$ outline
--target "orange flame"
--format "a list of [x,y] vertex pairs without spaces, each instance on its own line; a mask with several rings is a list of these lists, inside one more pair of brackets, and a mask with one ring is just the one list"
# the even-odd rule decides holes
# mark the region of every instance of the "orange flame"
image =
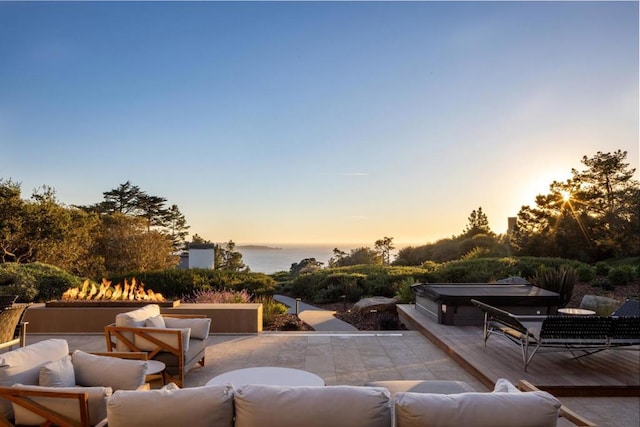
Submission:
[[138,283],[134,277],[129,284],[125,278],[123,288],[121,284],[117,284],[111,289],[111,282],[103,278],[100,286],[98,287],[87,279],[84,282],[81,288],[70,288],[63,293],[62,299],[66,301],[85,300],[101,300],[122,301],[126,300],[137,301],[143,301],[162,302],[166,300],[161,293],[156,293],[150,289],[145,291],[143,282]]

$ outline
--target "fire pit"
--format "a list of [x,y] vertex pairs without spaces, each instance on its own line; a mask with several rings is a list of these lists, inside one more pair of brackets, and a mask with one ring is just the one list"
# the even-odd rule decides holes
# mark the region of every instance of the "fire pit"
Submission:
[[111,282],[103,278],[100,286],[98,287],[86,279],[81,288],[70,288],[62,294],[62,300],[52,301],[46,302],[45,307],[69,307],[73,308],[80,307],[84,308],[91,307],[140,307],[151,303],[156,304],[162,307],[175,307],[180,304],[180,300],[167,301],[162,294],[153,292],[151,289],[145,291],[143,282],[138,283],[134,277],[130,284],[125,278],[123,286],[117,284],[111,288]]

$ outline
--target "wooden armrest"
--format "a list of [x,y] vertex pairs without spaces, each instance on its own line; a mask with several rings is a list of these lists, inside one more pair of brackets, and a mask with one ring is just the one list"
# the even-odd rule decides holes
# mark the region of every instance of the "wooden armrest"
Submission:
[[[597,427],[597,425],[585,418],[579,415],[575,412],[566,407],[567,406],[562,405],[560,409],[560,417],[564,418],[570,422],[577,426],[593,427]],[[525,380],[520,380],[517,384],[518,389],[522,391],[542,391],[529,382]]]
[[[0,387],[0,397],[22,407],[35,414],[44,418],[51,424],[75,427],[84,427],[89,425],[88,404],[88,393],[84,392],[65,392],[42,390],[30,390],[18,389],[11,387]],[[39,403],[33,400],[34,397],[40,397],[75,400],[77,402],[80,420],[74,420]],[[7,426],[8,422],[3,424]]]

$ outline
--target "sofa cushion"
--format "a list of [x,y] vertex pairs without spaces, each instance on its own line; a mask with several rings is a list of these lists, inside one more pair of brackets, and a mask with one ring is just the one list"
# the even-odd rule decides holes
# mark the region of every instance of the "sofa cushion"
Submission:
[[40,367],[39,376],[39,385],[46,387],[71,387],[76,386],[74,370],[70,356],[66,354],[66,356],[56,361],[50,362]]
[[[147,319],[160,315],[160,307],[156,304],[150,304],[132,311],[117,314],[115,318],[115,326],[138,327],[144,327]],[[116,350],[121,352],[132,351],[119,340],[116,341]],[[122,335],[133,342],[133,334],[125,332]]]
[[498,392],[488,393],[466,393],[445,395],[441,394],[407,393],[396,393],[395,414],[397,427],[415,427],[428,425],[434,427],[464,426],[469,427],[483,427],[487,426],[498,427],[549,427],[556,426],[559,413],[560,402],[547,392],[507,393]]
[[191,337],[204,340],[208,338],[211,322],[211,318],[173,318],[168,316],[163,318],[167,328],[187,328],[191,329]]
[[[89,419],[90,425],[96,425],[106,417],[106,400],[111,394],[111,389],[108,387],[71,387],[55,388],[35,386],[26,386],[18,384],[12,387],[25,390],[64,392],[83,392],[88,394]],[[32,400],[48,408],[56,411],[78,421],[80,420],[80,415],[78,401],[74,399],[65,399],[50,397],[31,397]],[[41,425],[45,420],[41,417],[26,409],[16,404],[12,404],[15,417],[15,425]]]
[[[10,386],[17,383],[29,385],[38,385],[40,370],[41,366],[51,361],[57,360],[69,354],[68,344],[65,340],[57,339],[49,339],[14,350],[0,354],[0,386]],[[0,399],[0,415],[10,419],[13,415],[11,403],[4,399]]]
[[[149,335],[174,348],[179,348],[178,336],[177,334],[173,334],[162,332],[154,333],[149,331]],[[135,335],[134,340],[134,345],[142,351],[152,351],[158,348],[156,344],[139,335]],[[149,329],[162,329],[162,331],[180,331],[182,336],[183,351],[187,351],[189,347],[189,342],[191,331],[189,328],[146,328]]]
[[[174,386],[168,386],[161,390],[138,391],[116,391],[107,403],[107,417],[109,427],[135,427],[182,426],[197,427],[214,426],[218,427],[233,426],[234,409],[233,404],[233,388],[229,385],[217,385],[180,389]],[[141,408],[153,408],[153,410],[141,410]]]
[[77,385],[82,386],[109,386],[114,390],[133,390],[144,384],[148,365],[147,361],[122,359],[115,357],[93,355],[77,350],[72,354],[72,361]]
[[[189,342],[189,347],[184,356],[184,366],[185,372],[196,366],[197,362],[205,356],[206,345],[206,341],[198,339],[191,338]],[[166,372],[172,375],[176,375],[179,370],[178,358],[174,354],[167,352],[158,352],[153,358],[153,359],[164,363],[166,368]]]
[[335,427],[389,427],[391,423],[390,393],[384,388],[349,386],[318,386],[294,387],[259,385],[247,385],[235,391],[236,427],[300,427],[328,426]]

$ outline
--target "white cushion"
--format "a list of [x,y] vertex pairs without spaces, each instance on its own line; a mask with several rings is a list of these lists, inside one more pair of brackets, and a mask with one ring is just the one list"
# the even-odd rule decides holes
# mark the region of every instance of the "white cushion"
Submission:
[[211,318],[180,318],[164,317],[164,321],[167,328],[191,328],[191,337],[204,340],[208,338],[211,322]]
[[[179,348],[179,343],[178,334],[158,332],[158,333],[149,332],[149,335],[174,348]],[[136,347],[143,351],[154,351],[158,346],[154,343],[141,336],[136,334],[134,338],[134,343]],[[191,330],[188,328],[181,329],[177,328],[156,328],[165,331],[180,331],[182,336],[183,352],[187,351],[189,347],[189,342]]]
[[[117,314],[115,318],[115,326],[138,327],[144,327],[147,319],[160,315],[160,307],[156,304],[150,304],[132,311]],[[116,350],[122,352],[131,350],[119,340],[116,341]],[[133,334],[124,331],[123,336],[133,342]]]
[[445,395],[439,394],[411,393],[397,393],[395,407],[396,427],[416,427],[420,426],[443,427],[463,426],[468,427],[514,427],[551,427],[556,425],[561,404],[558,400],[548,393],[544,392],[509,393],[496,392],[492,393],[466,393]]
[[163,316],[159,315],[148,318],[148,319],[145,320],[145,327],[162,328],[166,328],[166,325]]
[[[13,386],[18,389],[59,392],[82,392],[88,394],[89,419],[90,425],[96,425],[106,417],[106,399],[113,393],[109,387],[74,387],[54,388],[34,386],[26,386],[18,384]],[[78,421],[80,420],[79,405],[77,399],[67,399],[51,397],[31,397],[32,400],[46,407]],[[26,409],[16,404],[12,404],[15,417],[15,425],[41,425],[45,420],[41,417]]]
[[214,426],[219,427],[233,427],[233,388],[229,385],[217,385],[180,389],[174,386],[163,389],[144,391],[116,391],[107,403],[107,418],[109,427],[144,427],[173,426],[204,427]]
[[77,350],[72,354],[72,361],[77,385],[86,387],[99,385],[112,387],[113,390],[133,390],[144,384],[148,365],[147,361],[122,359],[115,357],[93,355]]
[[310,427],[391,427],[390,393],[384,388],[351,386],[320,386],[294,387],[259,385],[248,385],[236,390],[234,399],[236,412],[235,427],[297,427],[301,426]]
[[75,378],[74,369],[71,361],[71,357],[68,355],[58,360],[51,362],[40,367],[39,378],[39,385],[46,387],[72,387],[76,385]]
[[[49,339],[14,350],[0,354],[0,386],[10,386],[17,383],[31,385],[38,385],[40,370],[41,366],[51,361],[57,360],[69,354],[68,345],[66,341],[61,339]],[[4,399],[0,399],[0,415],[8,419],[13,417],[13,413],[11,403]]]

